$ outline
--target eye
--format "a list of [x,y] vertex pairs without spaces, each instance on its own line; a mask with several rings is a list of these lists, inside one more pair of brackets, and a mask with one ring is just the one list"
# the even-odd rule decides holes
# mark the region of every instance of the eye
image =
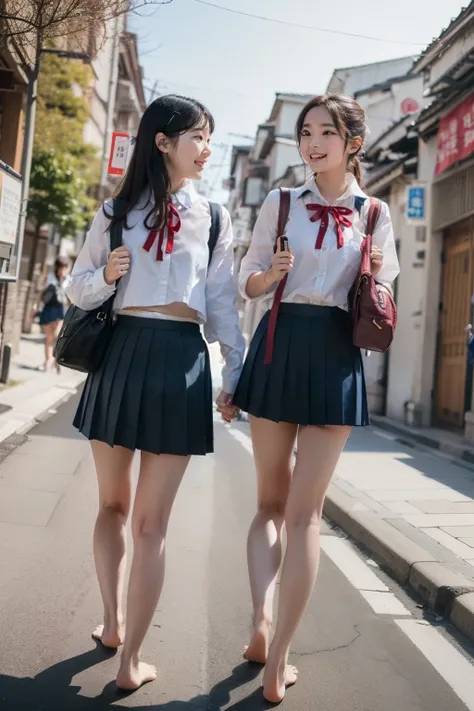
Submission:
[[304,129],[303,129],[301,133],[301,136],[308,136],[310,135],[308,130]]
[[328,129],[329,130],[324,131],[323,135],[338,135],[335,132]]

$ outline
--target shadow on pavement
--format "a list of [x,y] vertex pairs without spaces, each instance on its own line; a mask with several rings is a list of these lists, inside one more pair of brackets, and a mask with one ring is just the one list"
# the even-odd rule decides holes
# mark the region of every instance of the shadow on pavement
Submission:
[[[102,662],[110,655],[98,646],[92,650],[54,665],[39,673],[35,678],[27,677],[21,678],[0,674],[0,708],[4,711],[102,711],[109,708],[118,708],[115,703],[134,695],[118,692],[114,681],[109,682],[98,697],[91,698],[80,695],[81,687],[71,685],[72,679],[78,674]],[[188,701],[173,701],[162,704],[130,707],[137,711],[149,711],[153,708],[157,711],[219,711],[229,704],[231,692],[255,680],[261,671],[261,666],[244,663],[234,669],[231,675],[214,686],[208,694],[199,695]],[[236,711],[262,711],[272,708],[273,704],[266,702],[263,698],[261,689],[257,689],[251,695],[228,707]]]

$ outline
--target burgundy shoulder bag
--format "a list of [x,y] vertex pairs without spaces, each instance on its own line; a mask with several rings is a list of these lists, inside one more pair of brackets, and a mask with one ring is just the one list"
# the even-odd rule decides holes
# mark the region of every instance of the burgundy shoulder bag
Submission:
[[359,274],[351,291],[352,301],[353,340],[355,346],[369,351],[384,352],[388,349],[393,339],[397,318],[397,312],[394,300],[388,288],[376,282],[371,273],[371,264],[372,237],[381,212],[381,202],[374,198],[370,198],[370,204],[367,227],[366,236],[361,248],[362,256]]

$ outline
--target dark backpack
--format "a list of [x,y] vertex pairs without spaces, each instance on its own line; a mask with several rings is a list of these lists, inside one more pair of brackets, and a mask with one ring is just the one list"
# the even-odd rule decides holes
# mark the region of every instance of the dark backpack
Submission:
[[209,254],[208,266],[210,265],[213,253],[215,247],[220,233],[221,225],[221,221],[222,215],[221,206],[217,203],[209,202],[210,211],[211,219],[211,223],[208,242]]

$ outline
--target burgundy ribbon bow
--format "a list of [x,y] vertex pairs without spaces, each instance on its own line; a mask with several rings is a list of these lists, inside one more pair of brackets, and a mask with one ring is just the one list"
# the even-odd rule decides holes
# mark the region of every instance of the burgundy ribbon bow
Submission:
[[169,202],[167,208],[167,219],[160,228],[150,231],[147,239],[143,247],[149,253],[158,235],[158,243],[156,261],[163,261],[163,246],[165,234],[165,228],[167,228],[167,237],[166,254],[171,254],[174,244],[174,240],[175,234],[181,229],[181,221],[180,216],[177,210],[171,202]]
[[349,227],[353,224],[347,217],[353,213],[353,210],[344,207],[326,206],[318,204],[306,204],[307,209],[315,212],[310,218],[313,223],[321,219],[321,222],[317,239],[315,249],[321,249],[323,241],[329,225],[329,215],[332,215],[336,223],[337,239],[337,249],[343,248],[344,240],[342,227]]

